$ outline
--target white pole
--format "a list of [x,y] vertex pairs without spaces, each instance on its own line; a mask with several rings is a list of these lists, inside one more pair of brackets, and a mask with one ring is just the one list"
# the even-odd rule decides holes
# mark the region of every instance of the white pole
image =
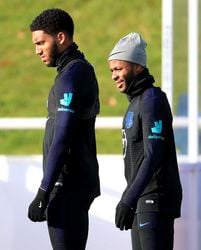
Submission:
[[[198,162],[198,0],[188,0],[188,161],[193,164]],[[199,212],[198,211],[199,207],[198,203],[198,198],[196,193],[192,195],[194,199],[188,201],[194,205],[191,208],[189,226],[191,229],[189,232],[189,249],[194,250],[199,250],[199,241],[200,239],[198,223]],[[195,184],[193,179],[190,180],[194,182],[191,185]],[[199,188],[197,184],[195,188]],[[192,178],[194,174],[196,173],[192,173]]]
[[198,162],[198,104],[198,49],[198,0],[188,0],[188,154],[189,162],[194,163]]
[[172,0],[163,0],[162,3],[162,88],[167,95],[170,105],[172,108],[173,97],[172,99],[173,87],[173,83],[172,85],[173,79],[173,75],[172,71],[173,65],[172,47],[173,41],[173,30],[172,26],[173,22],[173,7]]

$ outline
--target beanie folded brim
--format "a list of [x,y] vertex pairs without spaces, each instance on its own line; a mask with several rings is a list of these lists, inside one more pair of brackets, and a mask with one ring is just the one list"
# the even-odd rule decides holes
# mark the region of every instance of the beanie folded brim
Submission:
[[127,62],[139,64],[143,66],[144,68],[146,65],[146,55],[140,54],[137,55],[139,56],[133,56],[133,54],[128,51],[118,51],[120,52],[111,53],[109,56],[108,61],[115,60],[127,61]]
[[131,33],[121,39],[119,41],[115,46],[111,52],[108,58],[108,61],[115,60],[120,60],[138,64],[142,65],[144,68],[146,65],[146,53],[145,51],[146,43],[141,37],[138,33]]

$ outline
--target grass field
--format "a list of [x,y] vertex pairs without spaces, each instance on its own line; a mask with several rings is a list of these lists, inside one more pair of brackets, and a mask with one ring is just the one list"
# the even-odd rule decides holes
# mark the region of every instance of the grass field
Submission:
[[[73,17],[75,24],[75,35],[74,40],[79,46],[80,50],[84,52],[89,61],[95,66],[100,89],[101,112],[99,116],[122,116],[127,105],[127,101],[125,97],[116,90],[112,82],[110,73],[107,63],[107,57],[112,48],[119,38],[133,31],[142,33],[148,44],[147,50],[148,58],[148,66],[156,81],[156,85],[160,86],[161,74],[161,0],[134,1],[126,0],[122,1],[100,0],[76,0],[72,1],[52,0],[35,1],[27,0],[9,0],[0,2],[1,16],[0,14],[1,28],[0,34],[1,42],[0,51],[1,55],[0,60],[0,84],[1,96],[0,101],[1,117],[42,117],[46,116],[46,101],[49,89],[53,83],[56,72],[55,68],[46,68],[34,54],[34,47],[31,41],[31,35],[29,31],[29,25],[34,17],[40,13],[43,9],[55,7],[62,8],[68,11]],[[41,143],[43,135],[43,131],[0,131],[0,153],[13,154],[30,154],[41,153]],[[175,32],[181,39],[175,40],[176,52],[174,56],[175,62],[175,70],[182,73],[175,75],[175,91],[174,99],[177,100],[179,95],[186,92],[186,53],[181,50],[185,47],[186,32],[182,32],[186,20],[181,18],[177,18],[178,25],[175,26]],[[116,130],[110,131],[97,131],[98,153],[121,153],[121,131]],[[177,0],[176,15],[183,16],[186,10],[186,6],[182,0]],[[177,103],[175,100],[174,111],[177,107]]]

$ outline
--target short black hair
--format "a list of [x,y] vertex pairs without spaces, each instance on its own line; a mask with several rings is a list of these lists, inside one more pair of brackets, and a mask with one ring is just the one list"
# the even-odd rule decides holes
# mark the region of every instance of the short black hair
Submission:
[[53,35],[55,35],[62,31],[62,32],[66,32],[72,39],[74,32],[74,25],[72,17],[65,11],[61,9],[55,8],[51,9],[49,9],[45,10],[35,18],[32,22],[30,26],[30,31],[32,32],[38,30],[42,30],[48,34]]

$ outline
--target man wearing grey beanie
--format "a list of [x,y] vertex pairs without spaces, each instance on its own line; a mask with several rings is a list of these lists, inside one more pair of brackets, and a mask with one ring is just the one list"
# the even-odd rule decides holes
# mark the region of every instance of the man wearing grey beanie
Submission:
[[127,230],[131,228],[132,250],[172,250],[174,243],[174,219],[180,217],[182,194],[182,189],[179,175],[172,124],[172,113],[166,95],[160,88],[153,85],[154,79],[147,67],[146,48],[147,44],[140,34],[133,32],[124,37],[119,40],[111,52],[108,59],[109,67],[112,74],[112,78],[120,92],[127,95],[129,102],[128,107],[123,119],[122,131],[123,151],[125,174],[127,185],[116,208],[115,223],[120,230]]

